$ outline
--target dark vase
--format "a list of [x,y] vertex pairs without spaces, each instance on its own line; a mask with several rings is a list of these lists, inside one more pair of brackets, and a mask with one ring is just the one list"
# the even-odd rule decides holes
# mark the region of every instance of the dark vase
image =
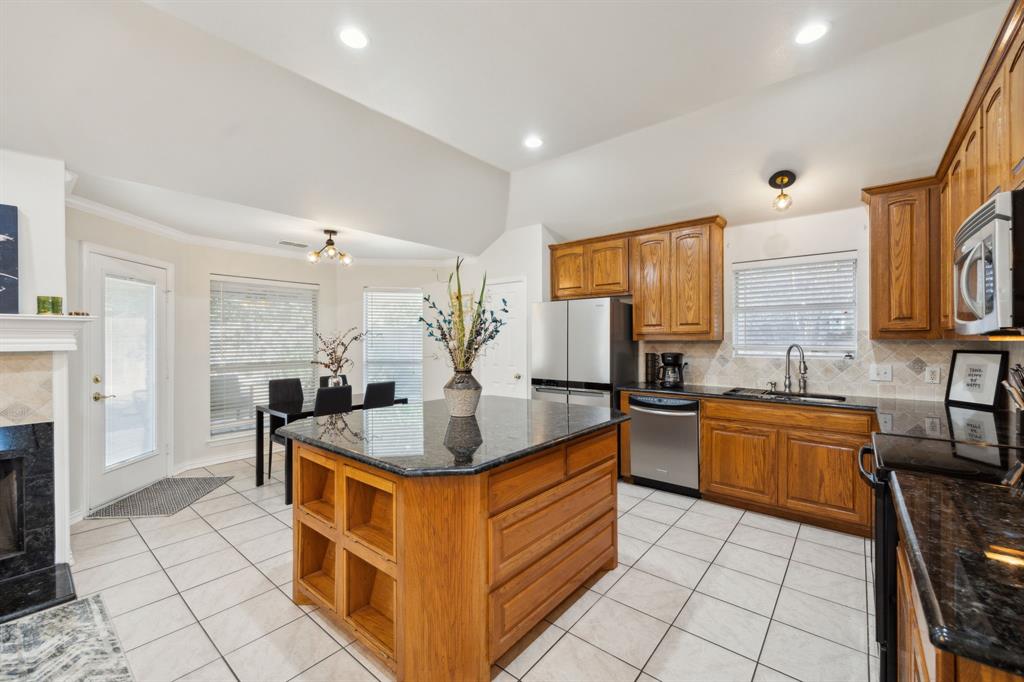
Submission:
[[469,417],[474,415],[481,395],[482,387],[469,370],[456,370],[454,376],[444,385],[444,393],[450,417]]

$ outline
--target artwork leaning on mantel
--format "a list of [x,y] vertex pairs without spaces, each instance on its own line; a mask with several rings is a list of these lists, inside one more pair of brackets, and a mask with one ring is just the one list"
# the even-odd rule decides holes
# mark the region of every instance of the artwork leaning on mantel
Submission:
[[19,309],[18,237],[18,209],[14,206],[0,204],[0,314],[17,314]]
[[484,272],[478,296],[463,291],[460,272],[463,259],[459,258],[448,280],[448,308],[444,309],[428,295],[423,296],[432,319],[419,318],[426,328],[427,336],[443,346],[454,371],[453,377],[443,387],[450,417],[470,417],[474,415],[481,395],[482,387],[472,374],[473,365],[487,344],[494,340],[506,322],[498,313],[508,313],[507,301],[502,298],[499,310],[488,309],[484,306],[487,278]]

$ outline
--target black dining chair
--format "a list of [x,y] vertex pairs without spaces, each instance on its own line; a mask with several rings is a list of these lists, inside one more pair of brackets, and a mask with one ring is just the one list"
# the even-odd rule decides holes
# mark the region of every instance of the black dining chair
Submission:
[[[300,378],[293,379],[280,379],[270,380],[268,385],[269,401],[270,407],[283,404],[300,405],[305,401]],[[287,445],[286,440],[283,436],[276,435],[276,431],[285,424],[285,420],[281,417],[270,415],[270,435],[267,468],[268,477],[271,472],[273,446],[275,442],[283,446]]]
[[[329,386],[329,382],[330,376],[325,376],[319,377],[319,384],[320,388],[325,388]],[[339,375],[343,386],[348,385],[347,377],[344,373]]]
[[395,399],[395,381],[383,382],[368,383],[366,389],[363,400],[363,409],[370,409],[394,405]]
[[314,407],[314,416],[323,416],[352,411],[352,388],[349,384],[344,386],[319,388],[316,395]]

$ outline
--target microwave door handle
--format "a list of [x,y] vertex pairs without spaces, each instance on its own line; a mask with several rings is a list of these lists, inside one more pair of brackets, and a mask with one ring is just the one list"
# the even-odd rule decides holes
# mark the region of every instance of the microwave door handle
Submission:
[[980,319],[984,317],[984,313],[978,309],[967,288],[967,282],[971,264],[977,251],[982,248],[983,243],[979,243],[972,249],[964,260],[959,280],[960,290],[960,294],[963,300],[974,314]]

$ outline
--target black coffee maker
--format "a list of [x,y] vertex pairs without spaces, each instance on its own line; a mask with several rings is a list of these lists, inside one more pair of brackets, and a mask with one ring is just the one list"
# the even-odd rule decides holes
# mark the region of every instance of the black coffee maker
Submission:
[[661,360],[662,364],[659,369],[658,376],[660,385],[665,388],[683,388],[683,370],[687,363],[683,363],[683,354],[676,352],[667,352],[661,354]]

